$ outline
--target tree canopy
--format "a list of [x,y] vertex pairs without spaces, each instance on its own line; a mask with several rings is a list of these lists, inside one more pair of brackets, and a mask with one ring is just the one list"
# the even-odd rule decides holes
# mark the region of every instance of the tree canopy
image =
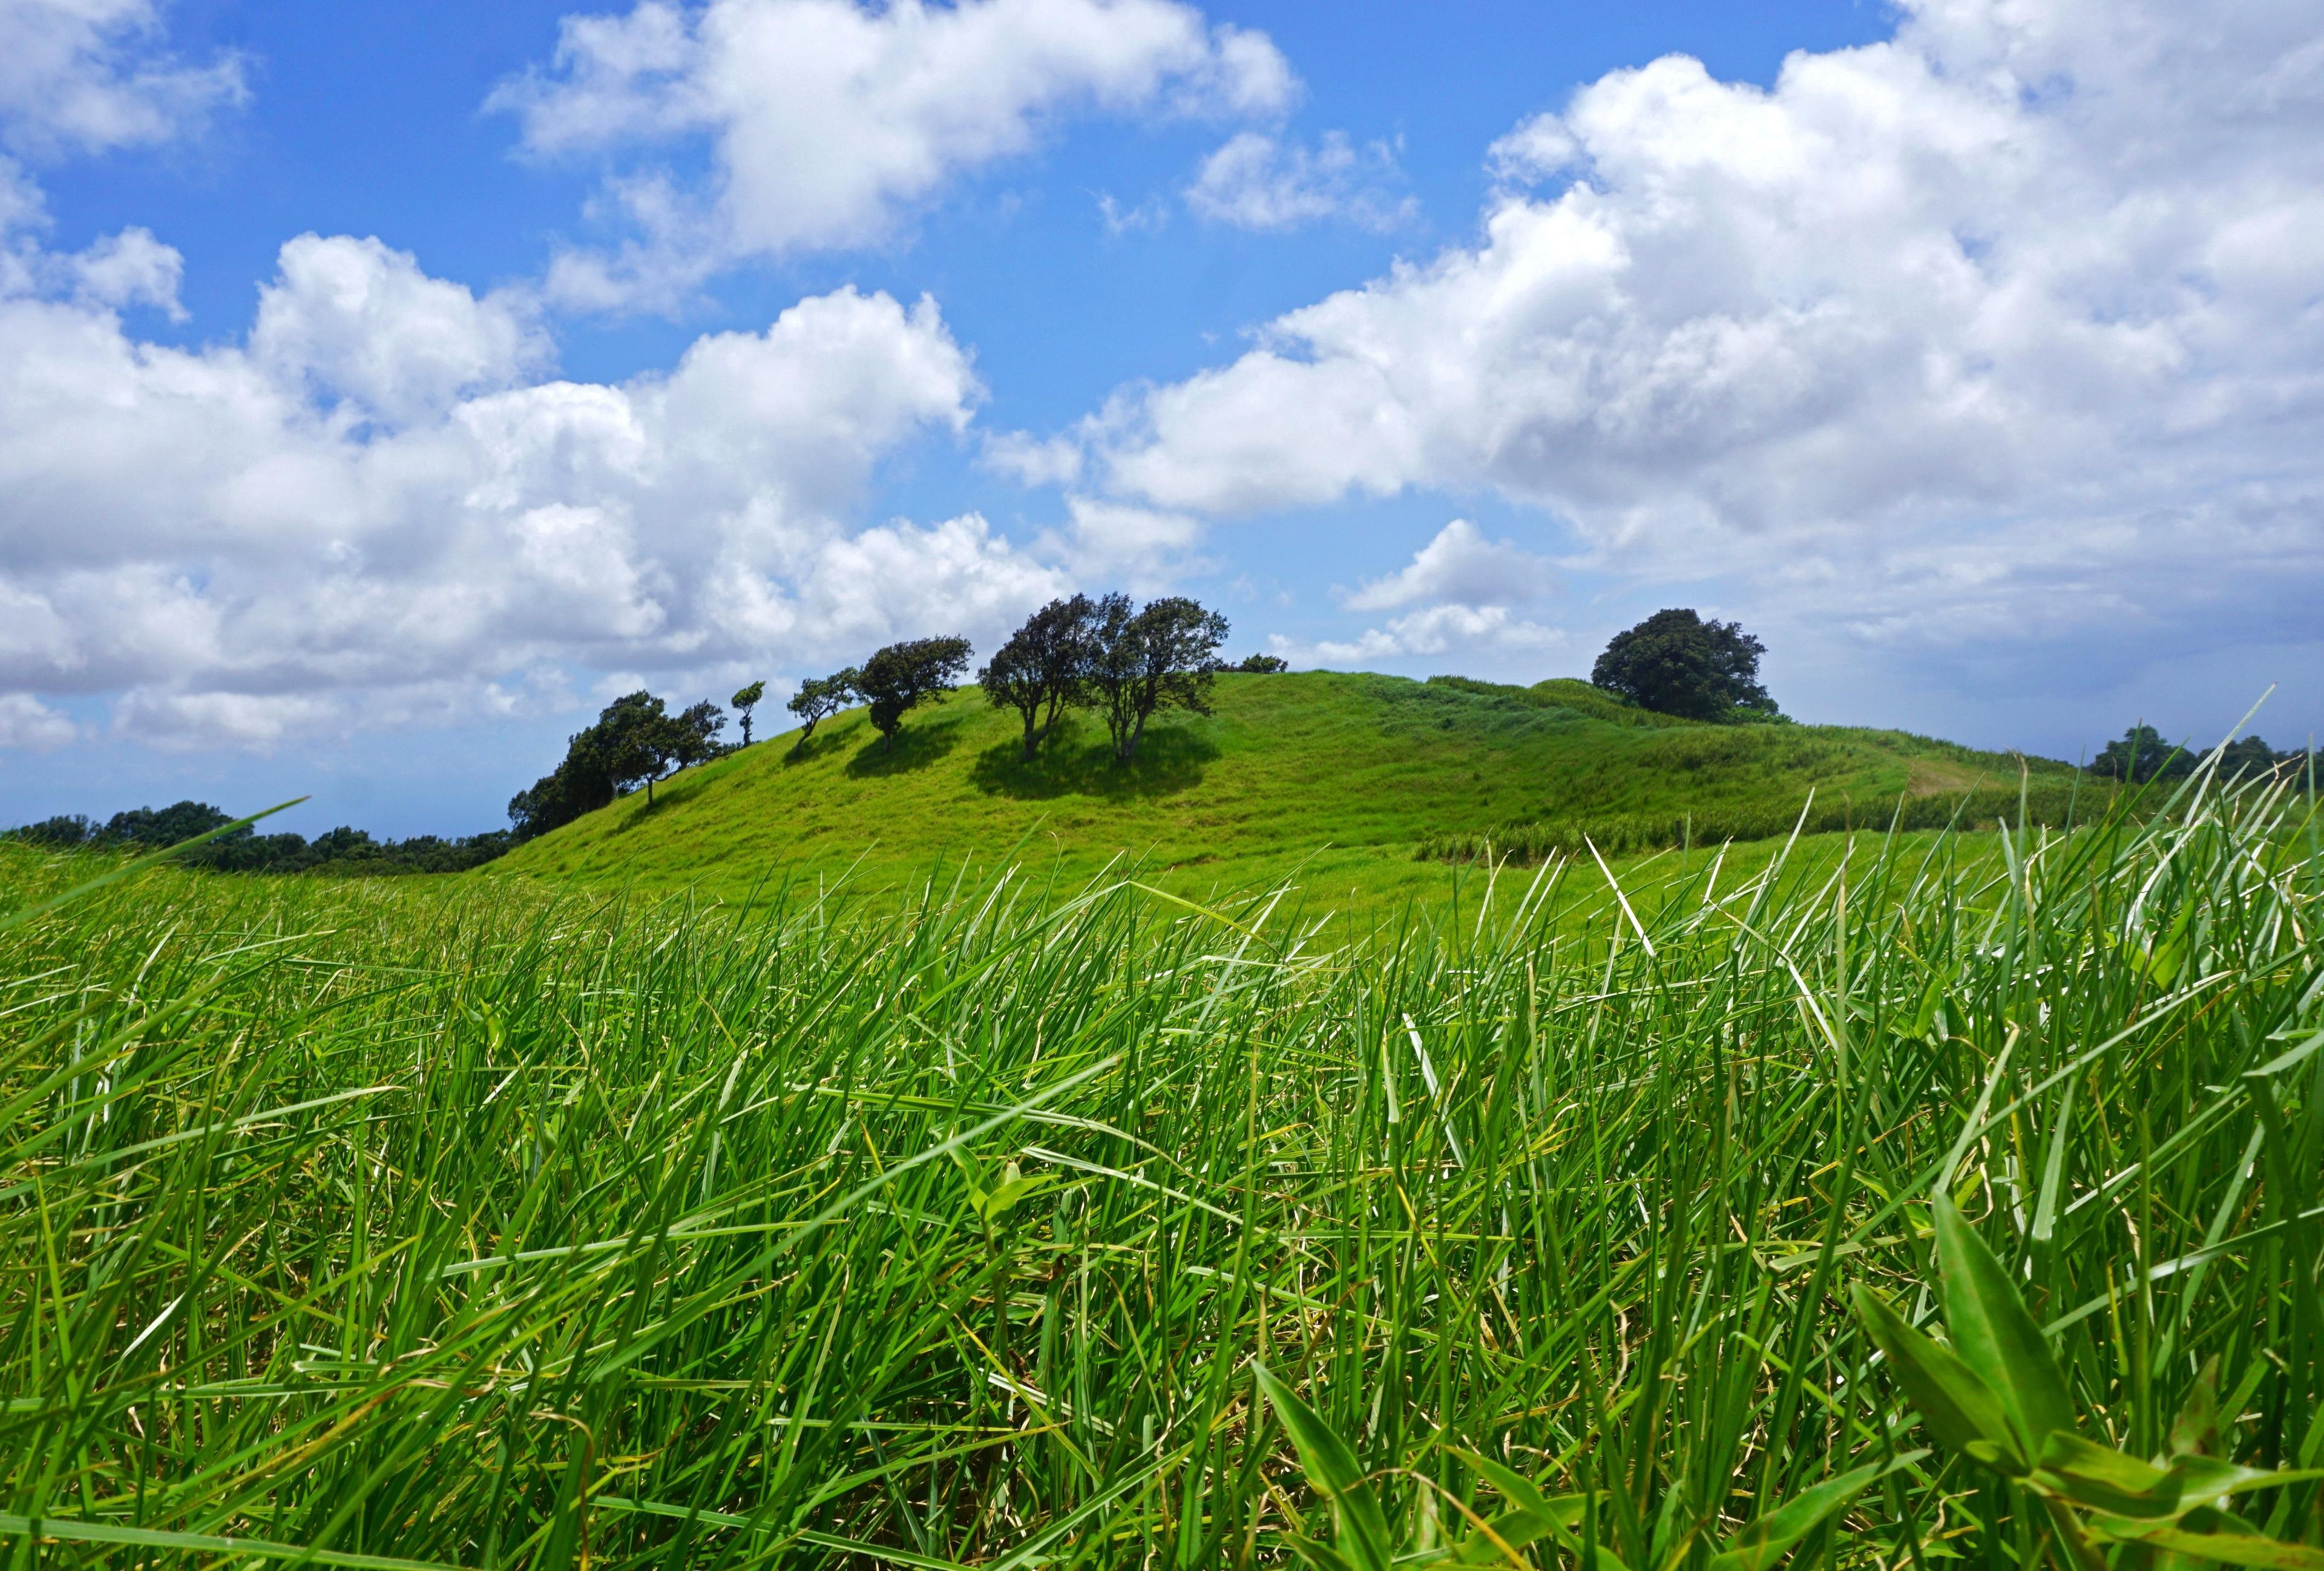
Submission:
[[1208,701],[1215,679],[1214,655],[1230,631],[1227,618],[1184,596],[1163,597],[1135,610],[1126,595],[1110,594],[1099,601],[1092,624],[1093,643],[1087,680],[1095,704],[1103,710],[1117,760],[1130,762],[1151,716],[1173,707],[1204,715],[1211,713]]
[[569,737],[567,754],[556,769],[512,798],[508,807],[517,841],[528,840],[611,803],[617,796],[643,784],[651,803],[653,784],[674,770],[715,758],[721,750],[715,737],[725,723],[723,710],[706,699],[673,716],[661,699],[642,689],[619,698],[602,710],[597,722]]
[[988,664],[978,671],[977,679],[992,707],[1016,709],[1023,724],[1022,755],[1028,762],[1065,708],[1078,699],[1086,682],[1093,649],[1093,627],[1098,606],[1084,594],[1054,600],[1036,612],[994,653]]
[[827,677],[804,679],[786,707],[803,723],[790,756],[797,757],[803,753],[815,728],[821,721],[840,711],[857,696],[860,672],[851,666]]
[[754,680],[735,692],[730,699],[730,705],[735,710],[742,737],[742,746],[750,746],[752,740],[752,712],[764,697],[765,684],[763,680]]
[[1704,620],[1692,608],[1664,609],[1611,639],[1591,672],[1592,684],[1643,708],[1697,720],[1721,722],[1781,719],[1781,712],[1757,677],[1765,645],[1736,624]]
[[871,722],[883,737],[883,750],[890,751],[905,715],[924,702],[939,701],[966,670],[972,652],[968,640],[958,637],[936,637],[901,642],[883,647],[866,661],[856,679],[855,689],[869,704]]

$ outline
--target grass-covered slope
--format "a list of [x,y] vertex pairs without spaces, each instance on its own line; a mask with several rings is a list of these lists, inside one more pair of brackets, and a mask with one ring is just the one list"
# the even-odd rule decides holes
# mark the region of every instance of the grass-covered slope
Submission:
[[1576,680],[1526,688],[1314,671],[1220,679],[1213,717],[1176,716],[1150,729],[1134,766],[1116,766],[1097,718],[1076,716],[1028,766],[1021,761],[1014,713],[993,711],[973,688],[911,716],[890,754],[859,709],[824,725],[797,758],[789,736],[773,738],[663,784],[651,808],[636,795],[514,852],[500,872],[740,888],[772,872],[837,872],[859,862],[873,876],[919,872],[941,857],[1061,859],[1067,873],[1090,872],[1122,852],[1206,883],[1267,876],[1322,849],[1406,866],[1422,841],[1532,821],[1796,811],[1808,794],[1861,806],[1858,822],[1879,821],[1897,799],[2018,782],[2018,762],[1894,732],[1790,725],[1694,726],[1625,707]]

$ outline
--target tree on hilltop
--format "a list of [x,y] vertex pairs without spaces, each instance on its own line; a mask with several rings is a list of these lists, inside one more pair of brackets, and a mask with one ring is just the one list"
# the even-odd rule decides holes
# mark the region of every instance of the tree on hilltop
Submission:
[[856,680],[856,690],[868,701],[871,721],[883,736],[883,751],[890,751],[905,714],[925,702],[940,701],[967,669],[972,652],[968,640],[958,637],[936,637],[898,642],[879,650],[865,662]]
[[861,672],[852,666],[827,677],[804,679],[786,707],[802,722],[800,732],[789,756],[796,758],[802,755],[814,729],[823,720],[841,711],[857,696]]
[[1082,696],[1092,651],[1092,627],[1098,607],[1084,595],[1054,600],[1032,615],[976,674],[989,702],[996,708],[1015,708],[1023,723],[1022,757],[1028,762],[1064,710]]
[[1205,716],[1211,713],[1208,700],[1215,679],[1212,661],[1229,633],[1227,618],[1184,596],[1164,597],[1134,611],[1127,595],[1109,594],[1098,603],[1092,624],[1093,643],[1087,681],[1098,705],[1104,710],[1117,760],[1130,762],[1151,716],[1174,707]]
[[742,737],[742,745],[748,748],[752,742],[752,711],[764,697],[765,684],[763,680],[754,680],[733,694],[729,703],[736,712]]
[[1757,677],[1765,645],[1733,622],[1705,621],[1692,608],[1665,609],[1611,639],[1591,670],[1591,684],[1643,708],[1692,719],[1717,722],[1782,719],[1781,712]]
[[595,723],[569,737],[567,753],[556,769],[512,798],[507,807],[516,843],[534,838],[613,802],[619,795],[644,785],[651,806],[653,785],[672,771],[717,756],[716,733],[725,725],[723,710],[706,699],[673,716],[659,698],[641,690],[619,697],[604,708]]

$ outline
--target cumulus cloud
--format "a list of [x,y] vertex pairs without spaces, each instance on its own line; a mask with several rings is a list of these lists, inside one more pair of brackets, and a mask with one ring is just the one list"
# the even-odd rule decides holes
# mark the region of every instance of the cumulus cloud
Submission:
[[463,285],[427,277],[410,254],[394,251],[375,238],[323,237],[309,232],[281,247],[278,279],[263,288],[250,352],[281,380],[305,386],[327,401],[349,400],[368,418],[403,424],[441,412],[464,395],[509,386],[549,358],[548,346],[520,305],[500,297],[479,300]]
[[161,6],[153,0],[0,0],[0,141],[18,154],[104,150],[167,141],[198,126],[218,109],[239,103],[246,95],[240,63],[230,56],[204,65],[186,65],[168,56],[160,44]]
[[1471,521],[1453,519],[1416,554],[1411,563],[1398,572],[1368,583],[1342,598],[1342,604],[1355,611],[1388,610],[1424,601],[1450,601],[1474,606],[1522,604],[1548,593],[1553,582],[1548,562],[1508,541],[1489,541]]
[[449,720],[558,699],[572,670],[689,673],[823,663],[929,625],[986,636],[1064,583],[972,515],[929,526],[851,524],[873,464],[922,433],[962,431],[981,393],[971,365],[934,307],[846,289],[798,302],[762,331],[706,335],[668,372],[612,384],[539,379],[532,328],[512,309],[438,279],[375,241],[305,236],[286,245],[247,342],[188,351],[134,338],[115,311],[84,294],[0,297],[0,679],[13,739],[62,737],[32,696],[115,695],[115,731],[161,744],[270,745],[312,730]]
[[1206,159],[1185,195],[1189,208],[1203,218],[1253,230],[1286,230],[1320,220],[1337,219],[1382,232],[1407,221],[1417,208],[1410,197],[1397,198],[1388,188],[1397,173],[1394,153],[1384,143],[1358,149],[1342,132],[1330,132],[1312,149],[1257,130],[1238,133]]
[[553,297],[588,308],[667,302],[723,264],[745,257],[878,242],[953,179],[1035,148],[1047,125],[1074,113],[1273,116],[1296,95],[1296,79],[1264,33],[1209,23],[1178,0],[899,0],[875,7],[847,0],[714,0],[697,8],[645,0],[625,15],[567,17],[551,65],[501,88],[491,103],[519,116],[526,147],[535,154],[621,156],[660,144],[707,141],[713,174],[695,186],[652,164],[617,166],[608,195],[634,236],[611,252],[574,251],[558,259],[549,282]]
[[[1171,385],[1129,390],[1081,429],[1097,484],[1139,504],[1217,517],[1428,488],[1489,486],[1567,521],[1609,567],[1665,579],[1729,571],[1782,592],[1787,615],[1851,615],[1886,636],[1975,640],[1985,627],[2068,619],[2094,633],[2131,609],[2142,625],[2234,637],[2238,615],[2290,581],[2311,602],[2324,587],[2324,55],[2312,5],[2284,1],[2208,12],[2143,0],[1916,0],[1889,42],[1788,59],[1772,89],[1720,81],[1683,56],[1609,74],[1495,145],[1496,193],[1476,241],[1273,320],[1242,357]],[[2104,589],[2059,605],[2062,586]]]
[[0,693],[0,749],[17,749],[39,752],[52,751],[75,740],[78,730],[68,716],[42,704],[29,694]]
[[1429,606],[1389,620],[1384,627],[1368,628],[1355,639],[1304,643],[1277,637],[1271,641],[1277,652],[1303,664],[1360,665],[1411,656],[1461,652],[1535,654],[1557,649],[1568,641],[1564,631],[1517,617],[1505,605],[1477,606],[1450,604]]

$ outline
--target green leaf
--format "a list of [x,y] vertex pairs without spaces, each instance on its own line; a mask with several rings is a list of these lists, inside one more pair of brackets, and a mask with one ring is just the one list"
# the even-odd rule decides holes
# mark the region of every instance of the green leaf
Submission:
[[1934,1207],[1941,1280],[1949,1335],[1962,1360],[1991,1379],[2015,1430],[2023,1455],[2037,1456],[2049,1434],[2075,1428],[2070,1402],[2050,1345],[1999,1261],[1959,1213],[1948,1195],[1938,1194]]
[[2123,1517],[2175,1520],[2188,1507],[2181,1505],[2181,1475],[2118,1451],[2092,1443],[2070,1433],[2052,1432],[2045,1441],[2032,1481],[2036,1486],[2086,1509]]
[[2000,1398],[1986,1382],[1956,1354],[1910,1326],[1872,1290],[1859,1283],[1851,1286],[1851,1298],[1858,1316],[1876,1345],[1887,1355],[1895,1376],[1932,1434],[1945,1446],[2015,1474],[2026,1472],[2026,1464],[2011,1431]]
[[[1455,1454],[1473,1467],[1509,1502],[1512,1510],[1493,1520],[1494,1531],[1517,1548],[1545,1533],[1578,1558],[1583,1548],[1576,1528],[1590,1502],[1582,1493],[1545,1496],[1533,1482],[1505,1465],[1478,1453],[1455,1447]],[[1597,1554],[1603,1571],[1627,1571],[1622,1560],[1601,1544]],[[1503,1559],[1488,1540],[1473,1539],[1489,1557],[1471,1563],[1490,1564]],[[1502,1529],[1505,1522],[1514,1525],[1526,1523],[1528,1536],[1521,1542]]]
[[288,1559],[359,1571],[456,1571],[440,1563],[273,1543],[255,1539],[152,1529],[106,1521],[51,1517],[32,1518],[0,1512],[0,1535],[71,1542],[116,1544],[152,1549],[178,1549],[233,1557]]
[[1004,1167],[1001,1181],[988,1192],[972,1191],[971,1203],[982,1219],[990,1224],[999,1223],[1017,1206],[1042,1189],[1057,1181],[1057,1174],[1045,1173],[1028,1178],[1022,1174],[1018,1163],[1011,1160]]
[[2143,1523],[2100,1515],[2093,1520],[2093,1525],[2107,1537],[2122,1542],[2135,1542],[2198,1558],[2229,1565],[2279,1568],[2282,1571],[2324,1571],[2324,1550],[2297,1544],[2281,1542],[2245,1530],[2192,1531],[2176,1525]]
[[1351,1563],[1335,1549],[1331,1547],[1296,1534],[1286,1533],[1284,1538],[1302,1562],[1321,1571],[1356,1571]]
[[2218,1415],[2218,1375],[2219,1361],[2216,1354],[2205,1363],[2169,1434],[2169,1451],[2173,1456],[2219,1455],[2225,1452]]
[[1710,1562],[1710,1571],[1767,1571],[1805,1537],[1851,1503],[1859,1493],[1892,1465],[1876,1461],[1812,1487],[1738,1530]]
[[1393,1557],[1387,1522],[1379,1501],[1351,1447],[1314,1409],[1295,1394],[1260,1363],[1251,1365],[1259,1386],[1294,1442],[1311,1487],[1333,1503],[1340,1551],[1352,1562],[1351,1571],[1389,1571]]

